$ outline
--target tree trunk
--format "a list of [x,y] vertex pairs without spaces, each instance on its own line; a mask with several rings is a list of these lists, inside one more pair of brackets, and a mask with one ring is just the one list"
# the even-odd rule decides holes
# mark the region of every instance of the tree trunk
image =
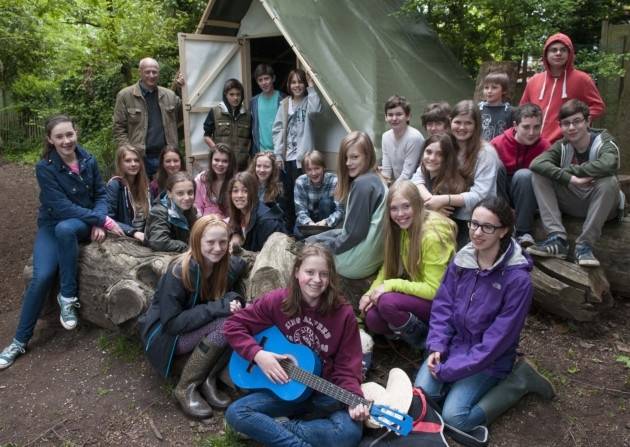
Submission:
[[[80,317],[100,327],[115,328],[124,323],[135,319],[147,308],[156,288],[158,281],[167,268],[168,264],[175,254],[171,253],[155,252],[131,239],[108,236],[104,242],[82,245],[80,251],[78,273]],[[28,284],[32,275],[32,264],[25,266],[24,277]],[[56,296],[57,290],[51,290],[49,302]]]
[[609,284],[602,268],[584,268],[570,262],[552,258],[535,258],[535,266],[531,275],[534,288],[534,302],[544,310],[558,316],[578,321],[592,321],[602,309],[611,307],[613,303],[613,298],[610,292]]
[[291,270],[295,260],[295,240],[287,235],[280,233],[273,233],[265,243],[261,251],[257,254],[253,265],[251,269],[247,283],[247,299],[251,300],[277,288],[286,287],[289,283],[291,275]]
[[[630,218],[626,217],[622,222],[614,221],[609,222],[604,226],[602,235],[593,248],[595,256],[600,261],[604,276],[609,280],[611,293],[615,296],[622,297],[630,297]],[[572,243],[581,232],[583,220],[563,215],[563,223],[568,234],[568,239]],[[537,220],[535,226],[535,233],[537,240],[543,240],[546,236],[541,221]],[[585,272],[594,269],[579,269]],[[583,273],[583,277],[587,274]]]

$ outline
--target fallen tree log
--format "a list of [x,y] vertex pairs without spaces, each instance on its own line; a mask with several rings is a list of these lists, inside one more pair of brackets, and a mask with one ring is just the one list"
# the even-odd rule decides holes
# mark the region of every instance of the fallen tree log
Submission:
[[247,281],[247,300],[249,301],[266,293],[277,288],[285,287],[289,284],[291,273],[295,258],[296,243],[294,239],[282,233],[273,233],[265,243],[262,249],[256,256]]
[[[611,221],[605,224],[601,237],[593,247],[594,253],[600,263],[604,273],[609,282],[612,295],[619,297],[630,297],[630,217],[626,217],[622,222],[616,221]],[[575,240],[581,232],[583,220],[563,215],[563,223],[567,231],[572,250]],[[537,220],[535,226],[535,236],[537,240],[543,240],[546,236],[541,221]],[[593,269],[580,269],[586,272]],[[570,250],[571,257],[573,252]]]
[[[103,328],[116,328],[124,323],[135,320],[148,306],[153,295],[159,279],[175,253],[155,252],[148,248],[129,238],[108,237],[104,242],[81,245],[79,259],[78,274],[80,313],[81,318]],[[32,264],[25,266],[24,277],[27,285],[32,276]],[[56,303],[57,290],[51,290],[48,302]]]
[[584,268],[570,262],[552,258],[535,258],[535,266],[531,275],[534,288],[534,303],[546,311],[560,317],[582,322],[593,320],[604,309],[610,308],[613,303],[613,298],[610,292],[609,284],[602,268]]

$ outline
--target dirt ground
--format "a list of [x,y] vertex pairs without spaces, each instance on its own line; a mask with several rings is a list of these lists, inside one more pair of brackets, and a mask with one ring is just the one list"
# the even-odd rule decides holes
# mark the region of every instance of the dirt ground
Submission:
[[[0,373],[0,446],[99,446],[122,445],[145,446],[169,445],[218,446],[234,445],[219,436],[223,426],[221,416],[217,415],[206,424],[191,421],[181,414],[170,395],[171,385],[160,379],[145,361],[137,344],[114,334],[85,324],[73,332],[63,331],[55,314],[40,321],[26,355],[18,359],[12,367]],[[535,396],[528,396],[491,426],[491,446],[563,446],[594,447],[630,446],[630,302],[617,302],[614,308],[597,322],[586,325],[577,325],[561,321],[533,310],[522,336],[521,350],[538,364],[556,386],[559,396],[552,402],[544,402]],[[6,345],[13,336],[18,319],[23,288],[22,270],[31,252],[34,235],[38,193],[33,168],[0,162],[0,242],[0,344]],[[391,350],[380,348],[375,360],[392,357]],[[410,373],[414,366],[397,357]]]

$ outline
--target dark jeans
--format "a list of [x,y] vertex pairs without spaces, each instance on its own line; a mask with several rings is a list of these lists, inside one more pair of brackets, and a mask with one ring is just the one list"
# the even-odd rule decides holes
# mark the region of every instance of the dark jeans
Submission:
[[[286,446],[321,446],[333,447],[357,446],[362,436],[362,423],[351,420],[346,406],[331,398],[320,394],[314,394],[303,402],[284,401],[265,391],[259,391],[247,395],[232,403],[225,413],[225,419],[232,428],[267,446],[281,447]],[[320,417],[311,420],[292,419],[287,422],[279,422],[274,418],[283,416],[291,418],[314,412]]]
[[523,169],[517,170],[513,175],[509,176],[503,166],[497,171],[497,195],[503,198],[515,208],[516,220],[515,230],[516,236],[520,236],[526,233],[533,235],[533,229],[535,213],[538,207],[532,184],[532,171],[528,169]]
[[154,153],[144,155],[144,162],[147,176],[150,181],[157,172],[159,168],[159,159],[160,153]]
[[79,242],[88,240],[90,236],[91,226],[78,219],[73,218],[62,221],[55,225],[40,226],[36,235],[33,251],[33,275],[23,298],[22,309],[15,337],[20,343],[27,343],[30,339],[45,300],[54,284],[58,270],[60,278],[60,291],[61,295],[68,298],[77,296],[77,264],[79,249]]

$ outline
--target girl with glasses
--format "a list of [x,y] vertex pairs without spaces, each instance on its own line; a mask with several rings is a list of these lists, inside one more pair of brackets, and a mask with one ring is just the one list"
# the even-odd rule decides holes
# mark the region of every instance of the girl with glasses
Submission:
[[[415,384],[421,387],[432,398],[443,403],[443,418],[446,423],[464,432],[473,433],[487,432],[484,427],[506,409],[504,400],[513,405],[520,397],[513,386],[499,394],[491,393],[487,398],[483,396],[513,370],[519,338],[533,297],[533,288],[530,276],[532,261],[511,236],[514,224],[514,215],[508,203],[502,198],[491,197],[481,201],[473,210],[469,234],[471,242],[456,254],[434,299],[426,344],[429,355],[420,368]],[[522,361],[515,367],[521,369]]]

